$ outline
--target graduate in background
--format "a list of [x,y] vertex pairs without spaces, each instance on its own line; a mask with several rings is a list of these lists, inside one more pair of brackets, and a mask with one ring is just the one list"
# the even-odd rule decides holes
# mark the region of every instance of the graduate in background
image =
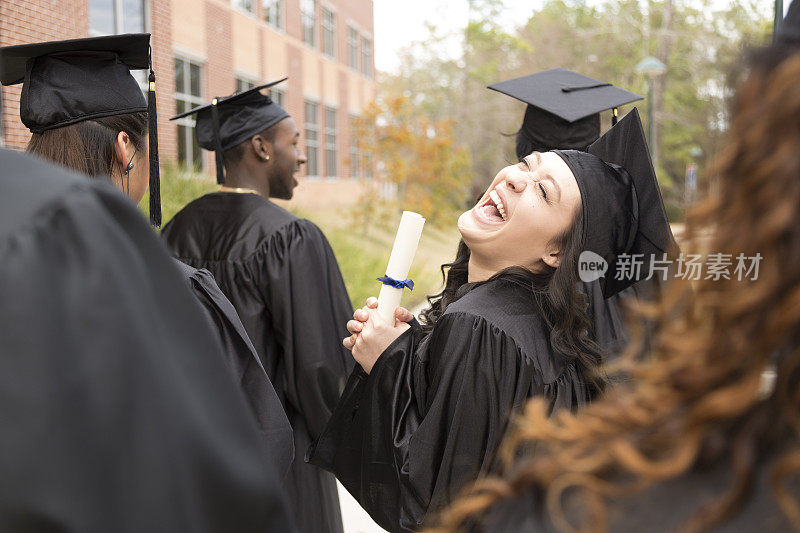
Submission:
[[[150,185],[151,223],[160,224],[159,183],[153,74],[149,54],[149,34],[123,35],[21,45],[0,48],[0,82],[5,85],[23,83],[20,111],[22,121],[33,133],[27,151],[68,168],[112,183],[138,204]],[[218,337],[223,347],[220,353],[226,360],[234,378],[241,386],[259,423],[269,456],[274,462],[276,471],[284,475],[294,457],[290,426],[278,398],[232,305],[225,297],[207,271],[197,270],[176,261],[187,287],[191,289],[206,319],[206,324]],[[129,70],[151,68],[151,84],[148,102]]]
[[621,254],[642,254],[645,272],[653,256],[672,250],[674,244],[636,108],[588,149],[596,155],[575,151],[534,152],[518,164],[502,169],[474,208],[462,214],[457,225],[468,248],[468,262],[448,270],[445,291],[423,315],[423,327],[409,327],[407,323],[387,324],[373,308],[366,321],[354,320],[347,325],[353,335],[343,341],[358,362],[326,431],[308,454],[309,461],[333,472],[378,524],[391,531],[416,531],[429,515],[454,500],[465,484],[498,468],[495,452],[506,431],[508,421],[530,397],[540,398],[547,413],[580,410],[603,390],[601,349],[590,336],[584,301],[577,289],[579,255],[588,250],[603,258],[609,269],[599,282],[603,296],[612,296],[639,279],[636,272],[616,278]]
[[11,532],[65,531],[88,533],[192,532],[205,533],[292,531],[278,473],[263,451],[263,444],[245,401],[219,357],[220,343],[211,333],[168,254],[134,205],[111,186],[70,173],[31,156],[0,149],[0,394],[0,421],[0,530]]
[[[510,96],[527,104],[522,124],[516,134],[516,156],[520,160],[535,151],[539,152],[558,149],[584,150],[600,137],[601,129],[600,112],[612,109],[612,125],[616,123],[619,107],[642,99],[642,97],[606,83],[564,68],[556,68],[493,84],[488,88]],[[582,283],[589,300],[589,316],[594,328],[595,337],[609,359],[618,357],[630,341],[623,312],[625,300],[635,301],[639,298],[654,299],[655,282],[646,281],[638,283],[607,299],[603,297],[598,281]]]
[[236,308],[285,407],[294,431],[296,458],[286,482],[297,528],[303,533],[343,531],[335,479],[330,474],[303,462],[303,454],[313,439],[320,435],[335,406],[354,361],[340,343],[346,333],[345,324],[353,312],[338,265],[327,240],[317,226],[270,202],[268,198],[290,199],[297,182],[294,175],[306,159],[298,145],[299,133],[291,116],[259,91],[274,84],[266,84],[226,98],[220,98],[180,116],[197,113],[196,130],[199,145],[216,153],[218,183],[225,184],[219,192],[208,194],[188,204],[164,227],[163,236],[178,258],[196,267],[208,268]]
[[[689,212],[689,227],[700,230],[688,236],[689,244],[720,254],[743,254],[745,271],[717,279],[676,279],[658,310],[653,358],[634,362],[629,368],[635,379],[577,415],[546,420],[541,406],[531,402],[506,448],[507,469],[502,479],[490,479],[449,509],[438,532],[573,531],[800,532],[800,268],[800,85],[800,1],[793,1],[772,45],[754,55],[748,78],[737,91],[727,142],[716,165],[717,193]],[[712,238],[700,234],[707,228],[715,228]]]

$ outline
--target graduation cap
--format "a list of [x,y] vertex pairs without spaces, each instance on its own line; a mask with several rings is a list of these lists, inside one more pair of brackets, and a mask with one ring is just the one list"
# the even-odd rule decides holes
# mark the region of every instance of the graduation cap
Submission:
[[204,149],[215,152],[217,179],[218,184],[224,183],[224,152],[236,146],[271,127],[289,116],[287,112],[260,91],[278,84],[289,78],[284,78],[279,80],[254,87],[227,97],[213,99],[210,103],[172,117],[170,121],[197,113],[195,129],[198,143]]
[[528,103],[520,132],[540,151],[555,149],[584,149],[600,136],[600,112],[609,109],[615,109],[612,122],[616,124],[616,107],[642,99],[642,97],[614,86],[563,68],[555,68],[533,74],[493,84],[489,88]]
[[[158,227],[161,221],[159,160],[158,156],[155,81],[149,44],[150,33],[116,35],[0,47],[0,84],[5,85],[23,84],[20,105],[21,122],[34,134],[92,119],[146,111],[149,116],[150,194],[150,223]],[[149,84],[147,101],[143,96],[140,86],[129,71],[149,68]]]
[[793,0],[789,7],[787,14],[781,23],[776,36],[777,40],[800,43],[800,2]]
[[[608,263],[608,271],[600,280],[603,295],[608,298],[649,275],[650,260],[654,257],[660,259],[663,253],[671,253],[677,249],[666,214],[658,183],[647,146],[638,110],[635,108],[623,118],[584,152],[573,150],[554,150],[567,163],[574,175],[581,193],[584,221],[582,250],[591,251],[601,256]],[[641,269],[626,269],[621,277],[618,267],[622,254],[630,259],[629,266],[641,260]]]

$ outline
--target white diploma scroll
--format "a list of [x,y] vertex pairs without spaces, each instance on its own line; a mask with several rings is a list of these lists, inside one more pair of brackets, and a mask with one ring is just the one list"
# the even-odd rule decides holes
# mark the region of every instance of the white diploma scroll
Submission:
[[[414,256],[418,246],[425,220],[420,214],[408,211],[403,211],[386,271],[386,276],[401,281],[407,279]],[[382,285],[378,298],[378,312],[384,320],[393,325],[396,308],[400,305],[403,290],[387,285]]]

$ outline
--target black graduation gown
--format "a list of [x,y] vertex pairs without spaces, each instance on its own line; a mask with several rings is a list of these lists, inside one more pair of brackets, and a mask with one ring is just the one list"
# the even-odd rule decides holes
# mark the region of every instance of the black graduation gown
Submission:
[[342,532],[338,494],[333,476],[303,462],[304,451],[321,433],[337,402],[354,362],[349,352],[342,347],[341,340],[347,336],[346,323],[352,316],[352,308],[333,252],[319,228],[309,221],[297,217],[259,195],[218,192],[206,195],[190,203],[165,226],[162,234],[178,259],[195,267],[208,269],[236,309],[284,406],[293,429],[296,457],[287,479],[287,489],[298,529],[303,532]]
[[206,269],[197,269],[176,260],[176,264],[183,275],[187,285],[196,297],[210,330],[216,334],[221,342],[226,362],[233,373],[234,378],[244,392],[258,423],[265,445],[265,450],[282,478],[286,475],[294,457],[294,447],[291,427],[279,399],[233,306],[219,288],[212,275]]
[[414,531],[424,522],[426,515],[451,502],[468,482],[497,467],[496,451],[506,431],[510,415],[534,395],[548,399],[551,410],[580,408],[589,400],[590,392],[574,365],[553,354],[550,347],[549,334],[530,296],[507,281],[499,280],[477,285],[448,307],[430,334],[423,336],[417,327],[404,332],[380,357],[368,376],[359,366],[353,372],[335,412],[320,440],[308,451],[308,461],[333,472],[378,524],[391,531]]
[[209,331],[171,258],[134,205],[111,186],[86,179],[26,155],[0,150],[0,432],[0,531],[28,532],[55,531],[91,533],[177,532],[282,532],[291,529],[278,476],[263,452],[257,427],[218,353],[221,347]]

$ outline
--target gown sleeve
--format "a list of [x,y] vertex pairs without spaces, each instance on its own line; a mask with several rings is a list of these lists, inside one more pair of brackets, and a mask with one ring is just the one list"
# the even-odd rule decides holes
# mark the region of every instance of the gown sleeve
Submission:
[[423,524],[427,514],[451,502],[468,482],[493,468],[496,450],[505,432],[510,414],[532,394],[546,395],[554,408],[571,406],[584,396],[575,380],[574,368],[569,366],[554,382],[544,384],[536,362],[536,354],[523,354],[512,339],[481,317],[463,313],[453,313],[442,316],[429,337],[421,338],[419,331],[407,330],[383,353],[368,376],[359,366],[353,371],[337,408],[322,437],[309,449],[307,460],[332,472],[381,526],[391,531],[413,531]]
[[[53,168],[31,159],[17,175],[12,169],[0,182],[0,214],[16,185],[58,190],[60,180],[79,180],[73,189],[60,192],[56,204],[43,207],[12,233],[4,236],[5,217],[0,215],[0,369],[0,419],[5,430],[0,445],[0,531],[64,531],[133,533],[137,531],[256,532],[291,530],[280,480],[263,454],[256,426],[217,352],[219,344],[209,333],[172,260],[134,205],[110,187],[90,187],[86,178],[60,174]],[[39,171],[55,177],[48,182],[35,173]],[[0,159],[7,170],[4,151],[0,149]]]
[[294,458],[294,445],[291,426],[275,390],[235,309],[219,288],[212,274],[208,270],[191,268],[189,279],[190,285],[211,331],[217,333],[222,345],[222,353],[237,382],[243,390],[257,421],[270,459],[281,476],[285,476]]
[[319,228],[309,221],[301,219],[288,224],[275,233],[257,255],[256,274],[262,281],[257,284],[263,294],[280,350],[283,369],[279,377],[285,381],[275,385],[285,391],[287,400],[293,408],[302,414],[312,439],[316,439],[329,419],[354,363],[350,354],[342,345],[342,339],[348,335],[346,324],[353,312],[344,282],[331,247]]

